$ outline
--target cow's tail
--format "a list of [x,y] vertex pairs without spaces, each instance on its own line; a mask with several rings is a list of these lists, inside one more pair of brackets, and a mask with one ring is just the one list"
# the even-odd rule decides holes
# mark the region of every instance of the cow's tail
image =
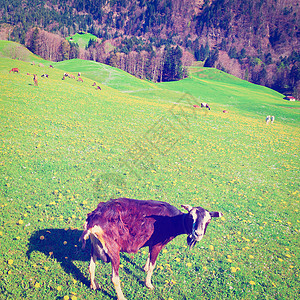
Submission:
[[84,225],[84,230],[80,238],[79,239],[80,242],[82,242],[82,249],[84,249],[86,245],[86,240],[88,240],[90,235],[90,231],[87,228],[87,221]]

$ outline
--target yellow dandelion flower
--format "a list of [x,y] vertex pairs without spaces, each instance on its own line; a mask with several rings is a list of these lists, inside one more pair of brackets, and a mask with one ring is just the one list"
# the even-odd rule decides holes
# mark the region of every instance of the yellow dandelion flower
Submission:
[[24,221],[20,219],[18,222],[19,225],[21,225],[25,222]]
[[71,300],[77,300],[77,297],[74,295],[72,295],[71,298]]
[[56,290],[57,288],[57,291],[61,291],[62,289],[62,287],[61,286],[57,286]]
[[250,260],[251,259],[254,259],[254,256],[253,255],[249,255]]
[[232,263],[232,260],[231,259],[227,259],[227,262]]
[[40,283],[36,282],[34,286],[36,288],[40,288]]
[[66,294],[63,298],[63,300],[69,300],[69,296],[67,295]]
[[209,248],[212,252],[214,250],[214,246],[213,245],[209,245]]
[[66,245],[67,243],[67,241],[64,241],[63,244]]
[[250,285],[255,285],[255,282],[251,280],[250,282],[249,280]]
[[238,270],[237,269],[236,267],[232,267],[230,268],[232,273],[234,273]]
[[175,260],[177,261],[175,262],[180,262],[181,261],[180,258],[177,257]]
[[187,267],[191,267],[192,265],[193,264],[189,262],[185,265],[187,265]]
[[9,259],[8,262],[9,265],[12,265],[13,264],[13,260],[11,259]]
[[276,287],[276,284],[273,282],[270,283],[275,287]]

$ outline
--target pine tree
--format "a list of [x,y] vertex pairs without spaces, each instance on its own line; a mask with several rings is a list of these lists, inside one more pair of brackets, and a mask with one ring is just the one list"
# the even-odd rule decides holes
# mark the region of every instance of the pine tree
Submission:
[[33,32],[32,35],[29,45],[29,47],[28,47],[31,52],[36,53],[37,49],[37,43],[39,31],[40,30],[36,27]]
[[181,59],[182,57],[182,52],[179,46],[175,48],[168,47],[166,50],[166,56],[164,64],[162,77],[162,81],[172,81],[179,80],[183,78],[183,71]]

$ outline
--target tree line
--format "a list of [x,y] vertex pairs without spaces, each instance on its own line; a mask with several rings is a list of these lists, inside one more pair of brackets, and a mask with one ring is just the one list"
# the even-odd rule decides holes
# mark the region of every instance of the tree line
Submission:
[[[156,81],[165,80],[175,80],[186,75],[183,65],[185,55],[181,56],[181,66],[178,60],[177,45],[183,52],[189,52],[195,61],[203,61],[205,66],[219,68],[231,74],[232,69],[226,68],[220,59],[220,53],[226,52],[229,58],[238,62],[241,70],[238,76],[249,81],[271,87],[281,92],[296,91],[299,84],[298,76],[299,62],[297,55],[291,53],[293,48],[299,54],[299,17],[297,13],[298,6],[291,0],[284,1],[268,0],[215,0],[211,1],[177,0],[138,0],[73,0],[71,6],[69,0],[52,0],[48,1],[44,0],[0,0],[0,22],[12,25],[13,29],[10,33],[8,39],[16,41],[28,46],[34,53],[56,61],[78,57],[113,64],[138,77]],[[116,48],[107,56],[101,44],[91,45],[86,49],[79,49],[77,44],[66,42],[64,38],[80,31],[92,33],[102,41],[111,40]],[[39,36],[31,43],[33,29],[40,28]],[[141,67],[137,61],[135,68],[133,63],[139,55],[141,59]],[[177,74],[172,77],[165,70],[171,69]],[[169,54],[173,54],[175,63],[170,63]],[[61,38],[56,38],[52,34],[56,34]],[[52,41],[48,46],[47,39]]]

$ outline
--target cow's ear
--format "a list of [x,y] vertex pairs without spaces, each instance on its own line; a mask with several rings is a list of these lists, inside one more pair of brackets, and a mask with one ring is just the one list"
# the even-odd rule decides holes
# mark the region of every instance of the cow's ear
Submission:
[[220,212],[209,212],[210,216],[213,217],[221,217],[224,215]]
[[189,205],[181,205],[181,207],[182,207],[189,212],[193,209],[193,207]]

